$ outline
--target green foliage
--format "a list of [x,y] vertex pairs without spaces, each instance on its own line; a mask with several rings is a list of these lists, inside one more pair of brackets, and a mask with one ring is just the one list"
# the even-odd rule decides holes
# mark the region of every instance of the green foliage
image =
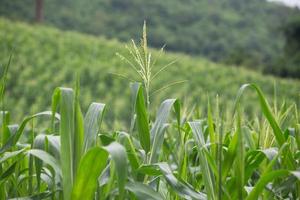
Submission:
[[[122,41],[127,41],[132,38],[139,38],[138,31],[143,20],[147,20],[151,30],[148,35],[152,46],[159,48],[166,43],[168,50],[185,52],[191,54],[204,56],[214,61],[219,61],[269,72],[285,76],[293,76],[293,71],[290,67],[286,68],[287,74],[275,72],[281,68],[276,65],[278,56],[283,52],[284,40],[279,29],[287,20],[291,16],[300,14],[298,10],[278,5],[262,0],[253,0],[249,1],[233,0],[220,1],[214,0],[187,0],[183,2],[179,0],[153,0],[149,1],[141,0],[90,0],[86,1],[76,0],[69,1],[65,0],[44,0],[44,23],[56,26],[65,30],[74,30],[97,35],[103,35],[109,38],[117,38]],[[16,20],[34,21],[34,0],[1,0],[0,5],[0,15]]]
[[284,35],[285,39],[284,51],[279,59],[277,59],[276,67],[272,68],[268,68],[265,70],[268,70],[275,74],[279,75],[283,77],[290,77],[299,78],[300,76],[300,70],[299,66],[300,62],[300,16],[290,18],[287,23],[283,26],[283,30],[282,31]]
[[[135,71],[125,62],[115,55],[115,51],[125,56],[131,55],[124,47],[126,45],[112,40],[69,32],[62,32],[55,29],[41,26],[32,26],[1,19],[0,24],[1,51],[0,62],[6,65],[13,46],[14,54],[11,62],[10,73],[7,77],[6,106],[11,111],[11,115],[14,122],[19,121],[24,114],[30,114],[49,109],[51,98],[47,98],[49,93],[58,85],[72,88],[75,72],[81,73],[81,93],[80,100],[84,111],[88,109],[90,102],[95,101],[106,102],[106,120],[103,124],[103,128],[122,127],[130,123],[132,113],[130,109],[130,91],[128,80],[112,74],[125,74],[129,79],[140,80]],[[170,98],[180,98],[188,105],[185,109],[189,112],[196,104],[201,105],[198,110],[200,114],[206,110],[207,100],[207,93],[211,98],[213,104],[215,95],[219,94],[220,107],[230,110],[239,86],[246,82],[253,82],[261,86],[265,92],[267,100],[272,98],[274,93],[274,84],[275,82],[278,102],[282,102],[284,98],[287,103],[294,102],[299,105],[299,91],[300,85],[299,81],[285,80],[259,74],[254,72],[215,64],[201,58],[194,58],[180,54],[175,54],[152,51],[152,57],[157,58],[152,70],[153,74],[160,73],[151,83],[150,100],[153,105],[157,105],[165,99]],[[249,116],[259,110],[256,104],[256,96],[252,93],[246,93],[247,104],[245,109]],[[187,80],[187,82],[159,90],[167,83],[171,83],[179,80]],[[167,71],[161,69],[170,63],[174,63],[169,66]],[[155,110],[150,109],[149,115],[154,115]]]
[[[218,96],[215,101],[208,100],[207,110],[199,114],[198,110],[186,112],[178,99],[165,99],[153,117],[155,103],[144,97],[144,90],[150,98],[150,82],[144,85],[135,82],[131,84],[132,99],[127,108],[131,114],[130,124],[120,128],[130,130],[130,132],[118,131],[117,126],[113,127],[115,131],[103,131],[100,126],[103,120],[114,120],[103,117],[105,105],[101,103],[92,103],[84,115],[81,110],[80,92],[79,85],[79,78],[76,78],[75,90],[65,87],[56,88],[53,93],[51,111],[45,111],[25,117],[20,125],[11,124],[9,113],[2,110],[0,134],[6,137],[0,141],[0,198],[5,199],[65,199],[89,199],[93,200],[116,199],[176,199],[224,200],[237,199],[299,199],[300,181],[299,111],[294,100],[290,99],[292,105],[277,107],[277,96],[274,97],[273,108],[268,102],[262,90],[254,83],[242,85],[237,93],[236,100],[231,110],[220,107],[221,103]],[[247,87],[255,90],[254,96],[259,102],[251,101],[252,112],[260,112],[251,116],[244,113],[244,105],[250,102],[251,95],[246,102],[241,100]],[[2,92],[8,85],[8,77],[7,68],[1,78]],[[291,88],[296,81],[287,82],[279,79],[280,87],[286,84]],[[181,57],[185,61],[192,64],[198,61]],[[106,93],[115,87],[121,87],[121,84],[107,87]],[[38,90],[45,93],[45,98],[52,98],[46,91]],[[262,142],[270,138],[275,140],[266,144]],[[74,34],[74,38],[86,37]],[[175,55],[169,55],[165,59],[171,59]],[[91,38],[91,42],[97,42],[96,38]],[[248,77],[240,72],[239,76]],[[24,29],[28,26],[18,25]],[[193,94],[189,89],[187,95]],[[117,49],[119,44],[113,43]],[[210,66],[219,70],[218,66]],[[41,118],[48,115],[49,119]],[[49,78],[54,78],[56,72]],[[258,81],[266,80],[262,77]],[[181,68],[179,73],[185,71]],[[229,80],[225,75],[224,80]],[[104,69],[98,69],[103,73]],[[225,73],[228,69],[223,68]],[[9,86],[6,91],[10,92]]]
[[[106,151],[98,147],[93,147],[95,148],[90,149],[82,159],[79,167],[77,177],[74,186],[72,190],[72,199],[74,200],[87,199],[92,199],[94,195],[94,193],[97,187],[97,180],[100,175],[102,171],[105,167],[107,162],[108,154]],[[87,174],[87,169],[89,169],[89,171]]]
[[[71,132],[79,124],[83,124],[83,118],[75,118],[74,113],[75,104],[80,106],[80,102],[75,103],[74,91],[69,88],[58,88],[54,91],[52,100],[53,108],[53,115],[57,119],[51,121],[52,132],[41,137],[45,129],[44,122],[26,130],[24,125],[17,127],[14,142],[1,143],[0,176],[0,196],[6,198],[71,199],[207,199],[256,199],[260,198],[277,199],[288,198],[297,199],[299,195],[299,148],[296,144],[296,136],[289,131],[295,129],[299,124],[297,117],[298,113],[289,112],[288,129],[282,130],[270,108],[260,88],[254,84],[242,85],[238,93],[236,104],[237,112],[234,118],[223,118],[210,107],[208,113],[198,118],[196,114],[191,117],[182,118],[179,101],[172,99],[163,101],[155,118],[149,118],[149,126],[153,138],[150,142],[148,151],[139,145],[144,138],[136,136],[140,129],[134,129],[131,135],[124,132],[103,132],[96,130],[96,141],[84,152],[79,157],[79,162],[77,170],[73,172],[76,160],[76,150],[70,151],[77,142],[83,147],[84,140],[75,141],[77,132]],[[249,121],[245,121],[241,109],[243,104],[240,100],[246,87],[254,88],[260,101],[257,106],[261,108],[268,122],[259,122],[257,127]],[[259,145],[250,147],[245,135],[250,131],[254,133],[249,136],[254,144],[259,144],[258,132],[265,131],[262,127],[266,125],[271,127],[275,136],[279,134],[287,133],[269,148],[265,149]],[[99,123],[99,116],[89,114],[84,123]],[[178,173],[182,166],[178,158],[184,156],[185,173]],[[83,126],[84,137],[90,134],[89,126]],[[176,115],[176,120],[170,120],[172,106]],[[10,125],[2,123],[2,131],[10,127]],[[37,114],[26,118],[28,120],[42,115]],[[28,131],[34,133],[33,139],[28,135]],[[131,162],[133,153],[137,162]],[[60,107],[59,113],[55,113],[56,106]],[[52,143],[55,136],[58,140],[56,144]],[[53,146],[58,150],[55,154],[52,150]],[[230,122],[226,127],[222,127],[226,122]],[[29,156],[34,156],[36,160],[31,160]],[[32,163],[42,168],[34,168]],[[140,101],[137,94],[135,102]],[[105,142],[103,136],[110,139]],[[226,135],[222,137],[223,128]],[[215,187],[217,181],[220,187]],[[141,86],[137,90],[144,90]]]
[[[25,117],[20,126],[11,124],[8,112],[1,111],[1,136],[5,136],[0,140],[0,198],[5,199],[11,198],[26,199],[131,199],[206,199],[210,200],[219,199],[295,199],[299,198],[300,184],[300,168],[299,122],[297,105],[294,97],[289,99],[288,106],[284,103],[282,107],[277,107],[277,95],[274,96],[274,104],[270,105],[261,89],[254,83],[242,85],[238,91],[234,105],[231,99],[217,97],[215,101],[207,100],[207,110],[186,112],[178,99],[167,99],[162,102],[154,117],[156,102],[150,101],[151,93],[150,87],[160,84],[176,75],[183,75],[185,70],[195,73],[202,68],[196,62],[211,63],[201,60],[193,59],[177,54],[182,58],[181,65],[168,71],[158,83],[148,81],[152,78],[140,79],[142,83],[131,83],[132,100],[125,105],[131,114],[130,125],[125,125],[120,128],[129,130],[129,134],[123,131],[111,131],[105,132],[100,127],[106,105],[101,103],[91,103],[85,115],[81,111],[80,91],[84,94],[84,90],[79,89],[79,78],[76,79],[75,92],[72,88],[60,87],[55,89],[52,96],[52,111],[45,111]],[[247,78],[256,82],[273,86],[267,81],[276,79],[253,73],[255,80],[250,73],[244,70],[225,69],[211,64],[206,70],[212,70],[210,75],[220,75],[218,82],[214,81],[210,82],[215,87],[222,87],[222,81],[228,81],[228,73],[235,73],[237,82]],[[277,79],[278,83],[277,91],[288,86],[290,90],[282,92],[281,98],[290,97],[298,87],[293,84],[299,82]],[[87,39],[79,42],[84,45],[89,42],[110,45],[118,50],[120,44],[86,37],[81,35],[71,34],[72,39]],[[11,92],[8,69],[7,65],[1,78],[1,91]],[[194,95],[200,95],[195,91],[200,85],[187,88],[187,94],[192,100]],[[247,101],[241,101],[247,87],[255,90],[254,96],[247,96]],[[169,54],[159,62],[168,63],[176,55]],[[121,83],[107,86],[106,93],[118,86],[123,89]],[[12,26],[21,30],[31,27],[21,24]],[[50,78],[55,78],[58,72],[50,68]],[[16,53],[17,58],[28,58],[28,54]],[[39,88],[39,92],[50,99],[51,95]],[[250,110],[245,115],[243,107],[249,103]],[[44,27],[45,32],[52,31],[57,35],[62,33]],[[96,70],[100,74],[107,70],[103,67]],[[171,92],[179,94],[178,87],[172,88]],[[128,76],[134,76],[137,71],[130,72],[126,70]],[[231,105],[234,110],[225,109],[224,105]],[[138,62],[150,63],[150,58]],[[161,67],[156,73],[161,73],[166,67]],[[113,58],[108,63],[118,63]],[[139,70],[147,70],[144,64]],[[272,142],[263,143],[271,137]],[[41,119],[46,115],[51,119]],[[114,119],[104,117],[104,121]],[[151,55],[144,51],[142,55]],[[119,107],[113,107],[120,113]],[[203,84],[210,80],[205,78]],[[9,96],[7,102],[14,98]],[[191,79],[192,84],[198,81]],[[253,97],[259,101],[251,101]],[[29,30],[26,35],[34,32]],[[45,71],[40,70],[40,76]],[[81,78],[86,79],[84,73]],[[228,95],[234,88],[230,88]],[[3,19],[3,24],[8,26]],[[87,81],[85,87],[89,86]],[[118,126],[112,128],[117,130]]]
[[149,123],[147,111],[145,104],[144,96],[142,87],[139,86],[138,85],[136,94],[137,93],[135,106],[137,126],[138,128],[139,138],[141,145],[147,154],[149,152],[150,148],[150,132],[148,123]]

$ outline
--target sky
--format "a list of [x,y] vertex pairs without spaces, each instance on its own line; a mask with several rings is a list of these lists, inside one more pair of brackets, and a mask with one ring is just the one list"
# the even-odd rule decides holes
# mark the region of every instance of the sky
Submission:
[[281,2],[288,6],[295,7],[296,7],[300,8],[300,0],[270,0],[268,1],[277,2]]

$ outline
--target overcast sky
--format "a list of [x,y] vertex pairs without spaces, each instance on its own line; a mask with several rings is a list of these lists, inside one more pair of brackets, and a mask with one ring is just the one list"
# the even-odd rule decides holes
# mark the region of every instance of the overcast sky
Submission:
[[288,6],[296,7],[300,8],[300,0],[268,0],[270,1],[277,2],[281,2],[287,5]]

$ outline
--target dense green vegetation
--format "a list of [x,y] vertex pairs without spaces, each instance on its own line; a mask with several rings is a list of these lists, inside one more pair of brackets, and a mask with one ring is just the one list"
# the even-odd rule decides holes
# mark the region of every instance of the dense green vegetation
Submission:
[[272,73],[277,74],[284,77],[300,77],[300,69],[299,65],[300,57],[300,18],[299,16],[290,19],[283,28],[283,32],[284,34],[286,39],[284,47],[284,54],[280,56],[277,63],[275,68],[269,70],[273,70]]
[[[295,10],[262,0],[243,1],[239,0],[228,0],[224,1],[214,0],[163,0],[153,0],[149,1],[139,0],[91,0],[87,1],[77,0],[44,0],[45,23],[53,25],[66,30],[75,30],[98,35],[103,35],[109,38],[117,38],[126,42],[132,38],[139,38],[139,28],[145,19],[151,28],[149,32],[149,38],[153,47],[160,47],[165,43],[168,50],[185,52],[192,54],[205,56],[211,60],[242,66],[247,66],[254,69],[283,76],[299,77],[299,61],[294,59],[293,67],[287,59],[279,64],[279,59],[285,55],[283,47],[285,42],[284,34],[281,30],[291,16],[299,15],[299,10]],[[0,5],[0,15],[19,20],[34,21],[34,0],[1,0]]]
[[[102,103],[91,103],[84,115],[81,109],[80,95],[85,91],[79,85],[80,79],[76,79],[75,89],[60,87],[56,88],[52,94],[42,89],[35,93],[35,97],[41,93],[43,99],[52,99],[50,111],[40,112],[27,117],[18,125],[11,123],[9,111],[4,111],[5,105],[12,97],[2,98],[12,90],[7,86],[10,62],[3,66],[0,87],[1,122],[0,127],[0,199],[52,199],[77,200],[132,199],[177,200],[181,199],[214,200],[244,199],[248,200],[267,199],[298,199],[300,195],[300,127],[299,114],[295,102],[286,107],[270,106],[260,88],[254,84],[244,84],[239,88],[235,101],[234,108],[228,116],[224,115],[225,109],[217,102],[212,104],[210,100],[207,101],[207,111],[202,113],[194,112],[187,114],[179,99],[167,99],[162,102],[153,118],[150,113],[156,109],[150,98],[152,85],[155,75],[153,65],[155,60],[147,47],[145,26],[140,47],[134,43],[128,48],[130,55],[121,58],[129,64],[139,76],[141,81],[131,83],[131,100],[126,107],[131,112],[130,125],[124,125],[120,131],[114,127],[114,131],[104,132],[101,126],[102,121],[109,120],[104,113],[106,105]],[[259,109],[263,118],[253,116],[249,119],[244,113],[243,108],[249,101],[241,101],[247,89],[251,89],[251,93],[260,101],[251,104]],[[27,33],[35,34],[38,27],[30,28],[23,25],[15,25],[14,30],[22,29],[23,37]],[[58,39],[63,33],[49,29],[39,28],[39,32],[54,34]],[[60,75],[59,69],[47,80],[50,81]],[[72,39],[85,37],[80,35],[66,35]],[[106,94],[119,85],[105,88]],[[186,96],[190,96],[192,90],[186,89]],[[86,38],[86,40],[96,43],[95,38]],[[40,40],[45,47],[50,48],[44,40]],[[32,82],[37,75],[31,72]],[[33,38],[38,41],[40,35],[36,34]],[[86,46],[81,46],[81,50],[86,51]],[[22,90],[26,89],[27,85],[22,85]],[[116,94],[115,98],[120,98],[121,94]],[[190,69],[180,69],[181,74],[184,70]]]
[[[49,108],[51,99],[47,95],[58,85],[72,88],[75,73],[80,71],[82,90],[81,95],[82,105],[85,110],[91,101],[107,102],[107,122],[109,127],[119,127],[122,123],[129,124],[130,112],[128,106],[130,99],[129,81],[111,73],[124,74],[133,79],[138,80],[134,72],[128,64],[115,55],[116,51],[126,55],[125,45],[112,40],[69,32],[62,32],[55,29],[41,26],[30,26],[20,23],[15,23],[1,18],[0,23],[0,63],[5,66],[13,48],[13,54],[10,72],[7,85],[6,105],[10,110],[14,119],[18,119],[25,114],[31,114]],[[299,95],[300,85],[299,81],[285,80],[263,75],[242,69],[218,65],[201,58],[194,58],[180,54],[174,54],[166,53],[159,58],[154,69],[154,73],[170,62],[178,60],[152,82],[151,93],[169,83],[184,80],[188,82],[178,84],[163,91],[152,94],[151,100],[155,106],[165,98],[180,98],[189,106],[185,107],[189,112],[197,103],[201,112],[205,110],[208,95],[213,99],[218,93],[221,105],[230,110],[237,90],[244,82],[254,82],[261,86],[269,100],[274,96],[274,83],[278,94],[278,102],[283,103],[283,101],[299,103]],[[248,113],[252,114],[259,109],[255,104],[256,98],[254,94],[248,93],[246,107]],[[153,57],[157,57],[158,52],[154,51]],[[117,124],[113,124],[116,118]]]

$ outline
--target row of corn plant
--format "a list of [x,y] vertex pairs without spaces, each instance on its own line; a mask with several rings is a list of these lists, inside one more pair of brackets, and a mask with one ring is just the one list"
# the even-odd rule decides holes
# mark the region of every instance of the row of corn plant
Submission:
[[[206,114],[199,114],[196,110],[188,112],[178,99],[165,99],[158,108],[154,117],[150,114],[154,107],[151,103],[151,81],[161,70],[152,75],[152,66],[156,63],[151,58],[151,54],[147,48],[146,32],[144,27],[144,34],[140,47],[133,43],[132,48],[128,48],[133,58],[120,57],[136,70],[141,79],[131,83],[132,105],[127,107],[132,111],[131,123],[124,130],[110,131],[103,131],[100,126],[105,117],[105,104],[92,102],[86,112],[81,112],[79,78],[73,88],[56,88],[52,95],[52,109],[26,117],[19,125],[10,123],[10,115],[4,103],[5,85],[9,63],[3,67],[0,91],[1,98],[0,177],[0,199],[95,199],[99,200],[110,199],[213,199],[298,199],[300,195],[300,172],[299,168],[300,150],[300,127],[297,107],[294,105],[270,106],[259,87],[254,84],[244,84],[238,92],[234,110],[230,112],[219,106],[218,101],[215,106],[208,101]],[[246,119],[242,107],[247,103],[241,98],[247,89],[252,89],[259,99],[257,106],[261,108],[261,115],[253,119]],[[168,65],[160,69],[165,69]]]

